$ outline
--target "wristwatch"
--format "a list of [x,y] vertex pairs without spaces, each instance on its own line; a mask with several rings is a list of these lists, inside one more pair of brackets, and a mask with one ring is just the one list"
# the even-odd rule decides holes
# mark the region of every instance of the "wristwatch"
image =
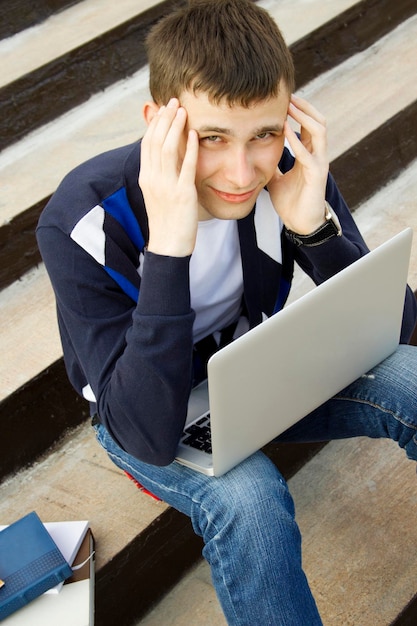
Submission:
[[294,244],[298,246],[307,246],[311,247],[319,245],[336,236],[341,236],[342,230],[339,219],[330,205],[326,200],[325,203],[325,222],[317,229],[311,233],[306,235],[301,235],[285,228],[285,233],[288,239]]

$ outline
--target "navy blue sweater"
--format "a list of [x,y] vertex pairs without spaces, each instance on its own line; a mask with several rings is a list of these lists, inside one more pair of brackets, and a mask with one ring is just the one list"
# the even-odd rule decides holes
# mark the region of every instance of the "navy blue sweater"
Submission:
[[[37,230],[38,244],[55,292],[59,326],[68,376],[76,391],[90,401],[92,413],[96,413],[117,443],[130,454],[149,464],[165,465],[173,461],[185,420],[190,389],[196,380],[193,332],[194,313],[190,305],[189,276],[189,258],[175,258],[157,255],[145,251],[148,234],[147,216],[142,195],[137,183],[140,166],[140,142],[100,155],[77,167],[63,181],[41,215]],[[249,216],[238,222],[244,282],[244,309],[252,327],[262,321],[262,315],[270,316],[284,306],[290,289],[295,261],[318,285],[364,254],[368,250],[333,179],[329,176],[325,196],[341,220],[343,235],[316,247],[309,248],[293,246],[281,232],[282,265],[257,246],[255,207]],[[401,341],[408,342],[416,321],[416,301],[408,288],[405,305]],[[285,149],[280,164],[282,172],[293,166],[293,157]]]

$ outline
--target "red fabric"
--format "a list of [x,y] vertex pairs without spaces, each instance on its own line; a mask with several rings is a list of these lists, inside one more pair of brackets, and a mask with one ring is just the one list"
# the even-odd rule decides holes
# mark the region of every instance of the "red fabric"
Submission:
[[126,471],[123,471],[126,475],[136,486],[139,489],[144,493],[148,495],[157,501],[162,501],[160,498],[155,495],[145,488],[131,475]]

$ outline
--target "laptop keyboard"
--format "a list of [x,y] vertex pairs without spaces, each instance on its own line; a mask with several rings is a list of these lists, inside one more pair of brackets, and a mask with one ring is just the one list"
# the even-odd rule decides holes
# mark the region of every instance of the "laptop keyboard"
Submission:
[[210,414],[208,413],[200,418],[191,425],[185,428],[183,437],[180,442],[183,444],[205,452],[209,454],[212,454],[210,419]]

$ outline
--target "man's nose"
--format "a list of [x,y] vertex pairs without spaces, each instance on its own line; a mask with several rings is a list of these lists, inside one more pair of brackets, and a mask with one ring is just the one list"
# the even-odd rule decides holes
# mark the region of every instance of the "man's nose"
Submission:
[[225,174],[228,181],[232,184],[235,189],[249,190],[255,179],[255,168],[248,150],[244,149],[237,149],[233,151],[233,154],[228,154]]

